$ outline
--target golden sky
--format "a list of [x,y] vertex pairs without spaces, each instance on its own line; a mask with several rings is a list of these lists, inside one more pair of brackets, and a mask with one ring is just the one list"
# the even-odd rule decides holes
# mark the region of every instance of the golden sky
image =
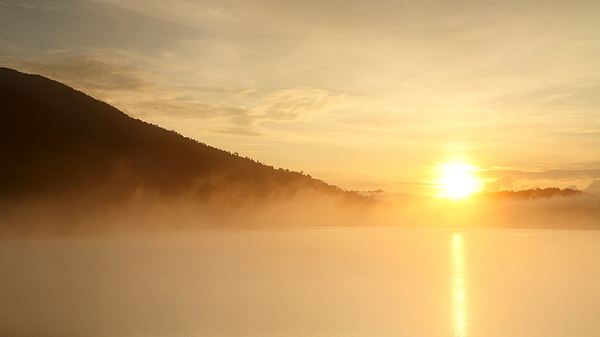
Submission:
[[600,180],[600,1],[316,1],[246,0],[190,1],[127,0],[89,1],[82,0],[30,1],[0,0],[0,64],[24,71],[38,73],[57,79],[106,101],[129,114],[221,148],[271,164],[305,172],[348,189],[382,189],[394,192],[427,193],[434,165],[458,159],[477,166],[491,189],[514,189],[549,186],[586,188],[594,179]]

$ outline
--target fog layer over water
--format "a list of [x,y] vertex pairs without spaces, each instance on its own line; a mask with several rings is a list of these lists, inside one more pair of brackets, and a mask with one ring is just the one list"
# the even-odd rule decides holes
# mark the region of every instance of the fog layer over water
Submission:
[[527,229],[457,229],[378,227],[285,228],[284,229],[179,231],[87,238],[3,239],[0,248],[0,336],[382,336],[524,337],[594,336],[600,331],[600,232]]

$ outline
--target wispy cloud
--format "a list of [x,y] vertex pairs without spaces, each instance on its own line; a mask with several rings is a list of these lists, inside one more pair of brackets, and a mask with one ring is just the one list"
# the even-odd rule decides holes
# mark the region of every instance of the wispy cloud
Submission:
[[216,132],[222,134],[240,136],[257,137],[263,135],[260,132],[252,129],[240,127],[222,127],[224,128],[214,129],[209,131]]
[[139,70],[130,62],[122,58],[118,59],[101,53],[56,51],[39,56],[24,58],[5,58],[3,62],[23,71],[41,74],[76,86],[81,89],[91,91],[99,90],[106,91],[122,91],[141,90],[151,85],[150,81],[144,78],[143,71]]
[[600,127],[596,128],[582,127],[571,127],[569,128],[559,128],[550,130],[550,132],[557,133],[557,134],[574,135],[600,135]]
[[[581,168],[577,169],[553,169],[529,171],[508,169],[490,169],[481,171],[481,176],[486,179],[490,180],[488,187],[491,190],[511,189],[517,187],[547,187],[551,186],[558,187],[566,187],[565,185],[573,186],[578,183],[583,188],[593,181],[600,178],[600,168]],[[588,165],[593,167],[593,164]]]
[[22,48],[31,51],[49,49],[84,48],[143,48],[146,52],[174,45],[183,39],[200,38],[201,34],[197,29],[183,24],[145,15],[141,13],[110,4],[93,1],[65,0],[44,1],[2,0],[3,4],[0,8],[0,36],[9,40],[17,41]]
[[337,104],[343,95],[330,92],[326,90],[317,88],[300,88],[298,89],[285,89],[272,92],[263,97],[261,104],[252,109],[252,113],[258,118],[279,121],[289,121],[304,117],[313,113],[321,112],[331,108]]
[[571,179],[588,178],[600,178],[600,169],[592,168],[588,168],[584,169],[556,169],[532,171],[515,170],[505,169],[494,169],[481,171],[486,175],[493,176],[511,177],[515,179],[540,180],[546,180],[544,179],[553,180]]
[[[13,67],[26,72],[38,73],[68,84],[123,108],[129,113],[137,117],[151,120],[157,116],[190,120],[214,120],[218,126],[207,130],[223,134],[250,136],[261,135],[259,121],[288,122],[308,118],[313,114],[326,111],[339,103],[343,95],[318,88],[283,89],[262,93],[254,89],[238,89],[195,86],[170,86],[162,83],[159,79],[121,55],[104,53],[95,51],[72,51],[58,50],[27,58],[5,58],[4,62]],[[202,100],[203,96],[214,94],[247,98],[236,105],[210,102]]]

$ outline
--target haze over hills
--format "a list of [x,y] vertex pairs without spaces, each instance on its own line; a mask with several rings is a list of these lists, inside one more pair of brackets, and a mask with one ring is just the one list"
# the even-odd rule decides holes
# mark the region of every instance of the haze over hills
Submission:
[[558,188],[535,188],[533,189],[522,190],[514,191],[504,191],[488,192],[485,196],[496,198],[504,198],[527,199],[531,200],[534,199],[538,199],[560,197],[569,197],[580,196],[585,193],[576,189],[570,188],[566,188],[562,189]]
[[3,163],[0,167],[0,198],[11,201],[50,195],[55,197],[63,195],[100,197],[106,200],[116,200],[142,191],[155,195],[174,197],[184,194],[195,199],[203,200],[217,196],[222,200],[233,202],[262,200],[273,197],[288,198],[301,191],[307,191],[347,201],[364,201],[369,200],[353,192],[348,192],[304,174],[276,168],[204,144],[178,134],[130,117],[117,109],[60,83],[41,76],[26,74],[7,68],[0,68],[0,145],[3,155]]

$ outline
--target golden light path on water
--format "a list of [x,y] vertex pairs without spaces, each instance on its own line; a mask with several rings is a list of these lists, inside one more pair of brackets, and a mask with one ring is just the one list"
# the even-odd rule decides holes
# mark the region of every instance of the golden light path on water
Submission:
[[453,233],[452,238],[452,262],[453,266],[452,285],[452,292],[453,300],[452,304],[453,316],[453,327],[454,337],[466,337],[468,333],[468,314],[465,278],[464,247],[463,236],[461,233]]

